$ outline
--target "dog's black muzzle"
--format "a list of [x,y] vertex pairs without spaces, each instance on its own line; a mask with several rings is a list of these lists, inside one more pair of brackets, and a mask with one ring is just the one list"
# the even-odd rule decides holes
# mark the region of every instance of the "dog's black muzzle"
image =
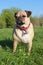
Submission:
[[17,26],[18,25],[23,25],[24,24],[21,19],[16,19]]

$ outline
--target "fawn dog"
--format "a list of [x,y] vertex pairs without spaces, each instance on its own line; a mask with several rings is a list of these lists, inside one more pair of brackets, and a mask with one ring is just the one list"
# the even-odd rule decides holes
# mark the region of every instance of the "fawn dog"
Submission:
[[32,41],[34,37],[34,32],[33,25],[30,21],[30,15],[33,13],[30,11],[25,11],[27,10],[23,11],[20,11],[15,13],[15,15],[14,15],[16,19],[16,23],[14,27],[13,34],[14,41],[13,44],[13,52],[16,52],[16,49],[19,41],[20,42],[27,43],[28,45],[27,44],[28,48],[28,52],[30,53],[32,48]]

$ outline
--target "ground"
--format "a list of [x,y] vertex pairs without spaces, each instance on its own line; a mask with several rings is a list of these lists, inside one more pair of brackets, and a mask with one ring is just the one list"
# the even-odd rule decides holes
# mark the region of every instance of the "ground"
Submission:
[[31,53],[29,57],[27,54],[27,44],[23,44],[23,43],[18,44],[18,46],[16,52],[17,53],[14,53],[12,52],[13,48],[13,34],[12,36],[13,31],[12,33],[13,29],[11,28],[0,29],[0,65],[43,65],[43,27],[36,27],[34,28],[35,34],[35,36],[33,42],[32,52]]

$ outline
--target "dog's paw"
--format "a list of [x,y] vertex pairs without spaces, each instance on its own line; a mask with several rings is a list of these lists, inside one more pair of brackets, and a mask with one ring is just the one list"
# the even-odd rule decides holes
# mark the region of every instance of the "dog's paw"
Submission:
[[13,50],[13,54],[14,53],[17,51]]
[[30,53],[28,51],[27,55],[30,56]]

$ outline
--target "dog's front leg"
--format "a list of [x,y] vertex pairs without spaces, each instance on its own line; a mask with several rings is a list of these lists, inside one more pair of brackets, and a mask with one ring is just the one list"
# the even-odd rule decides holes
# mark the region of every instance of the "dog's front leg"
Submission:
[[16,50],[18,42],[17,40],[14,40],[13,45],[13,53],[17,51]]
[[28,44],[28,54],[30,55],[32,47],[32,42],[31,40]]

